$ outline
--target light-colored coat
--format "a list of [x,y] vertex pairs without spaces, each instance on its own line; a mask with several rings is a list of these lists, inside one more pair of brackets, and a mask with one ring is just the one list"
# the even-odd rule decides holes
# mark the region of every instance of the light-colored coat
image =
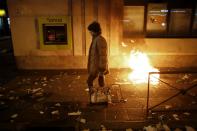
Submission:
[[109,72],[108,69],[108,48],[107,43],[105,39],[105,38],[100,35],[96,36],[96,37],[92,39],[92,42],[89,49],[88,66],[88,73],[91,74],[95,74],[93,75],[100,73],[107,74]]

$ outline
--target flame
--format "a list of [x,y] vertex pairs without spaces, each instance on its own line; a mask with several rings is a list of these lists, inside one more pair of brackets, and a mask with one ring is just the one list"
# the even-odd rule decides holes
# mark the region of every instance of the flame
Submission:
[[[128,79],[134,83],[134,84],[147,83],[148,81],[148,76],[149,72],[159,72],[159,70],[155,68],[152,67],[146,54],[139,51],[132,50],[130,54],[129,61],[129,66],[132,70],[132,72],[128,75]],[[157,85],[159,82],[159,74],[152,74],[150,77],[150,84]]]
[[121,43],[122,47],[127,47],[129,45],[127,45],[123,42]]

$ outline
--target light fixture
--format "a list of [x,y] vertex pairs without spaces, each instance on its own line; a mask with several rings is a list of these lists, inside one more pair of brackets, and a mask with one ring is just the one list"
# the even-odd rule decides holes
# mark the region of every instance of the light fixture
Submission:
[[6,13],[4,9],[0,9],[0,16],[5,16],[6,14]]

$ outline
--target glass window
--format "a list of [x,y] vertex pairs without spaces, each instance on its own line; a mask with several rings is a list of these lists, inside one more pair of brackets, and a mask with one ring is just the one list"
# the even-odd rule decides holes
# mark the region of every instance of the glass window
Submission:
[[123,36],[124,38],[128,38],[141,34],[143,34],[144,22],[144,6],[124,6],[124,10],[123,23]]
[[192,9],[171,9],[170,14],[169,30],[169,34],[172,35],[185,35],[189,34],[190,30],[190,26],[191,20]]
[[[127,0],[124,0],[125,3],[123,17],[123,39],[124,41],[129,39],[133,37],[143,36],[143,34],[146,34],[146,36],[151,37],[190,37],[191,33],[193,36],[197,36],[197,4],[196,6],[195,13],[194,15],[193,6],[197,3],[189,2],[189,1],[185,3],[183,1],[180,5],[178,4],[177,6],[178,0],[176,3],[170,1],[168,2],[164,0],[160,1],[154,0],[150,3],[147,3],[147,8],[145,8],[146,4],[135,4],[135,2]],[[144,18],[144,14],[146,15]]]
[[147,25],[146,30],[148,35],[155,35],[153,36],[158,35],[165,34],[167,31],[167,15],[168,11],[167,8],[167,4],[165,3],[150,3],[149,5],[148,3],[147,16]]

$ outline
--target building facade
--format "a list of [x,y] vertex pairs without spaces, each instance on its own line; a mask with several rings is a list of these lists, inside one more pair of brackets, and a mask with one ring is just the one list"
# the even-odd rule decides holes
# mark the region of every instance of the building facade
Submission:
[[87,29],[87,27],[91,22],[96,20],[101,24],[102,30],[102,35],[106,38],[109,48],[109,64],[110,68],[125,68],[127,61],[124,56],[132,50],[139,50],[147,54],[153,66],[158,67],[196,67],[197,65],[197,13],[195,1],[182,1],[152,0],[147,1],[143,0],[9,0],[7,1],[13,45],[15,58],[19,69],[82,69],[86,68],[88,51],[91,41],[91,37]]

